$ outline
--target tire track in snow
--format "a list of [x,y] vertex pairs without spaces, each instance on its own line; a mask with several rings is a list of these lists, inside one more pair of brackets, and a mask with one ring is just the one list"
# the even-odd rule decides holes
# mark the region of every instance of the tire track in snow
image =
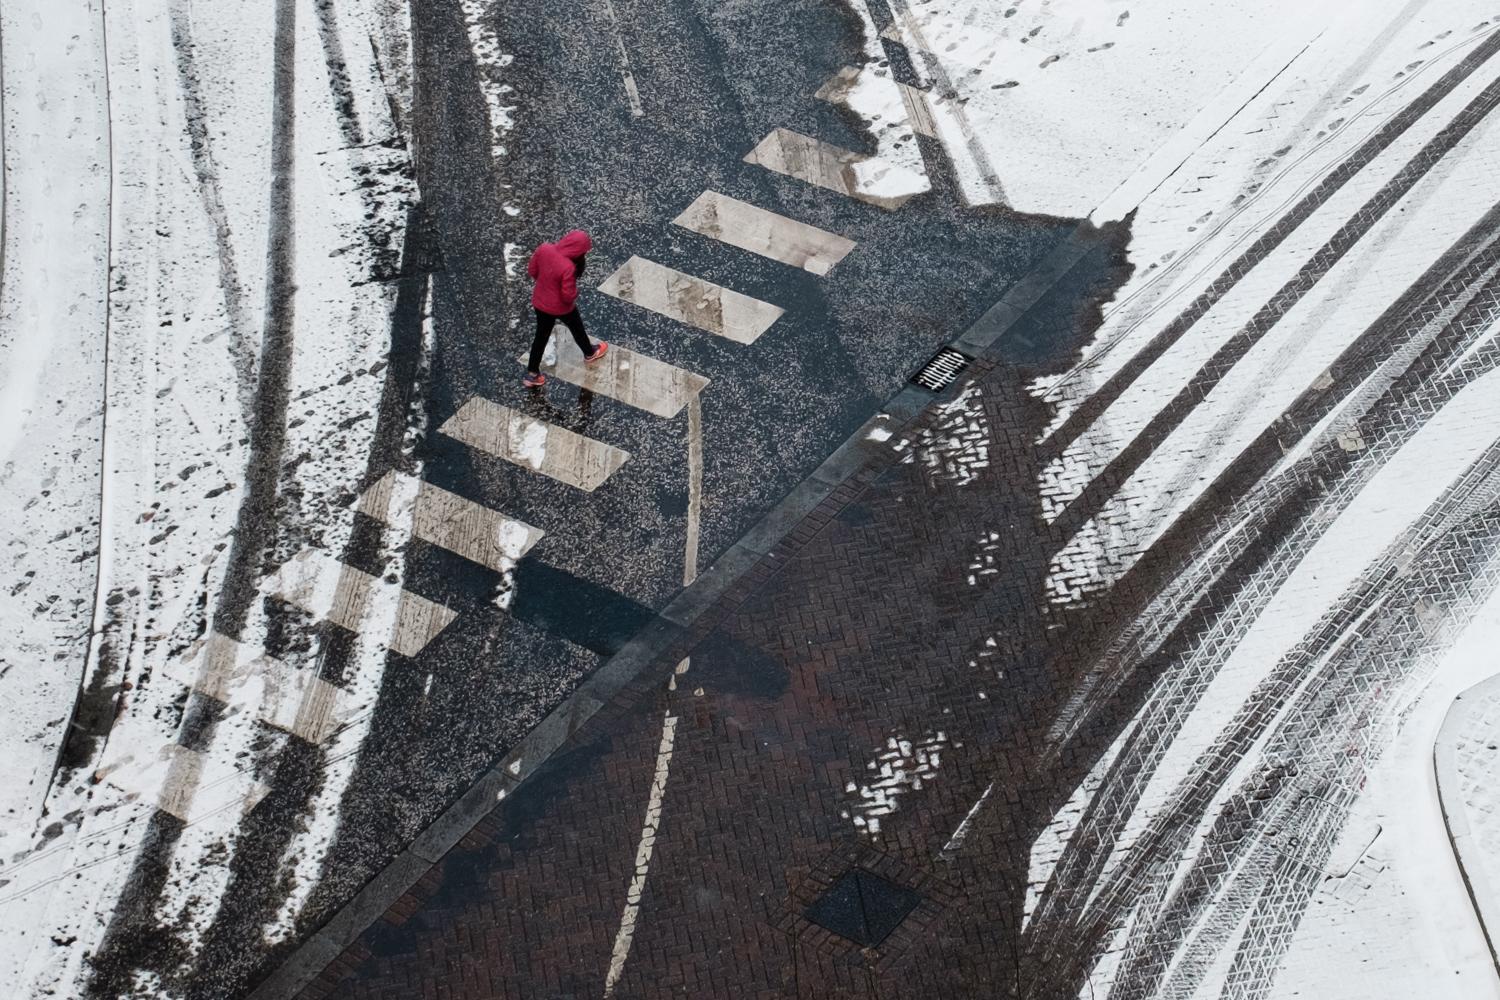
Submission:
[[[1173,319],[1109,379],[1090,394],[1048,438],[1042,450],[1047,459],[1058,457],[1089,428],[1134,382],[1187,333],[1253,269],[1277,250],[1284,241],[1350,181],[1500,50],[1500,29],[1489,34],[1475,50],[1344,160],[1209,284],[1190,306]],[[1064,379],[1048,390],[1047,398],[1053,398],[1069,380]]]
[[[1094,892],[1094,898],[1045,928],[1032,924],[1026,956],[1033,963],[1054,950],[1049,938],[1096,944],[1133,911],[1147,911],[1158,934],[1145,940],[1139,918],[1134,926],[1132,952],[1122,964],[1122,985],[1156,967],[1185,932],[1196,926],[1219,887],[1251,849],[1265,847],[1265,829],[1296,820],[1279,810],[1292,808],[1277,800],[1282,785],[1307,790],[1311,778],[1289,783],[1298,766],[1279,762],[1308,758],[1310,747],[1331,747],[1332,767],[1362,768],[1367,753],[1380,747],[1378,725],[1353,726],[1356,718],[1374,719],[1422,657],[1442,648],[1427,612],[1435,600],[1452,603],[1446,620],[1459,621],[1482,602],[1500,579],[1495,562],[1500,546],[1500,444],[1493,444],[1348,588],[1340,600],[1259,685],[1172,798],[1129,846],[1127,855]],[[1180,881],[1178,869],[1199,821],[1256,744],[1269,738],[1258,777],[1220,810],[1217,841],[1212,834],[1194,864],[1197,881]],[[1331,788],[1343,787],[1349,803],[1360,782],[1338,772],[1316,785],[1320,802]],[[1336,823],[1327,837],[1302,839],[1311,853],[1302,862],[1317,867],[1319,851],[1331,851]],[[1069,973],[1078,980],[1097,953],[1084,946]],[[1140,989],[1123,995],[1154,995],[1154,978],[1147,974]],[[1350,731],[1362,742],[1360,752],[1342,750]],[[1367,647],[1379,655],[1364,660],[1355,653]],[[1275,807],[1262,816],[1259,811],[1268,800]],[[1275,967],[1258,962],[1267,975]]]
[[[1462,237],[1328,367],[1327,376],[1302,393],[1277,422],[1263,430],[1140,555],[1115,586],[1114,594],[1157,594],[1162,585],[1169,588],[1156,604],[1169,609],[1166,619],[1135,607],[1115,607],[1122,620],[1134,621],[1124,639],[1105,652],[1051,734],[1054,740],[1070,739],[1080,718],[1111,701],[1127,673],[1119,664],[1132,656],[1133,642],[1149,630],[1162,634],[1180,625],[1192,594],[1200,593],[1279,514],[1272,514],[1285,504],[1286,476],[1267,483],[1262,480],[1329,415],[1342,407],[1341,422],[1347,425],[1371,412],[1386,390],[1397,384],[1419,385],[1407,371],[1434,343],[1444,344],[1460,332],[1451,325],[1488,286],[1500,261],[1500,206],[1494,207]],[[1333,440],[1310,446],[1322,454],[1297,476],[1327,479],[1353,457]],[[1207,552],[1225,538],[1238,549],[1221,551],[1212,573],[1205,577],[1201,568],[1184,570],[1180,552]],[[1472,342],[1471,338],[1437,356],[1451,358]],[[1236,525],[1237,536],[1221,526]]]
[[[359,764],[362,736],[344,733],[316,746],[291,741],[269,766],[271,792],[263,808],[278,818],[253,828],[242,838],[230,863],[230,881],[224,896],[233,902],[220,908],[204,935],[187,983],[212,983],[227,970],[237,970],[231,981],[244,982],[264,957],[243,947],[248,936],[272,938],[282,931],[286,903],[296,906],[295,920],[321,912],[327,901],[314,886],[300,884],[298,848],[316,847],[326,860],[344,833],[344,816],[326,843],[299,842],[293,816],[309,815],[309,806],[324,795],[334,765],[341,765],[345,793]],[[420,405],[429,352],[423,335],[430,276],[421,275],[402,279],[392,315],[390,360],[377,412],[377,424],[360,493],[392,469],[421,473],[412,457],[426,424],[412,425],[413,410]],[[345,722],[357,732],[378,715],[384,689],[379,676],[359,675],[360,653],[355,642],[324,642],[318,661],[319,677],[346,690],[359,686],[374,690],[373,701],[364,713]],[[358,518],[339,561],[352,566],[377,565],[403,535],[372,518]],[[409,260],[425,259],[430,231],[420,207],[413,207],[408,216],[405,250]],[[387,567],[387,572],[403,572],[400,562]],[[379,662],[390,663],[383,651]]]
[[[1448,323],[1445,333],[1363,416],[1370,446],[1352,454],[1331,433],[1297,466],[1248,496],[1225,521],[1234,537],[1223,539],[1224,531],[1206,531],[1205,556],[1192,574],[1181,578],[1188,585],[1167,596],[1165,605],[1187,607],[1187,612],[1153,629],[1168,639],[1159,645],[1109,659],[1103,669],[1117,679],[1105,692],[1093,691],[1088,701],[1104,705],[1115,699],[1124,677],[1145,671],[1151,663],[1189,662],[1186,670],[1161,682],[1165,685],[1140,714],[1129,744],[1120,754],[1105,792],[1095,798],[1079,826],[1077,839],[1054,871],[1054,895],[1038,907],[1038,923],[1082,903],[1077,885],[1090,886],[1101,871],[1102,859],[1094,859],[1091,868],[1075,869],[1081,844],[1114,841],[1165,751],[1165,747],[1242,636],[1338,514],[1347,508],[1384,464],[1424,426],[1427,418],[1473,381],[1500,365],[1500,350],[1492,342],[1455,369],[1449,366],[1500,320],[1500,281],[1491,269],[1482,294],[1469,301],[1465,312]],[[1490,269],[1500,265],[1500,241],[1490,246]],[[1070,896],[1060,888],[1071,881],[1076,886]]]
[[208,114],[202,99],[190,16],[183,2],[176,2],[169,9],[170,30],[177,74],[179,95],[183,103],[192,165],[203,210],[214,230],[222,298],[229,327],[229,355],[236,375],[237,395],[242,418],[248,423],[254,419],[256,363],[254,336],[249,315],[244,302],[244,290],[234,249],[233,235],[219,185],[219,171],[213,150],[213,140],[207,124]]
[[[1242,798],[1271,802],[1263,818],[1247,826],[1226,808],[1180,882],[1176,867],[1189,855],[1179,833],[1188,825],[1173,814],[1180,842],[1175,852],[1153,853],[1157,882],[1177,883],[1139,937],[1140,958],[1124,964],[1120,986],[1124,1000],[1155,996],[1169,956],[1163,944],[1177,939],[1183,928],[1204,926],[1225,886],[1242,881],[1245,862],[1280,856],[1290,863],[1270,866],[1271,885],[1248,885],[1264,895],[1272,934],[1245,938],[1235,959],[1243,974],[1234,995],[1260,995],[1271,985],[1279,956],[1323,876],[1342,826],[1365,781],[1367,762],[1377,758],[1403,691],[1417,685],[1500,581],[1500,448],[1493,446],[1464,478],[1465,484],[1432,507],[1423,528],[1389,549],[1382,566],[1348,591],[1312,642],[1300,644],[1284,662],[1295,670],[1314,662],[1317,673],[1296,679],[1298,694],[1287,703],[1261,755],[1271,769],[1286,766],[1287,779],[1274,789],[1255,776],[1240,786]],[[1260,720],[1246,718],[1247,725],[1222,737],[1204,771],[1218,771],[1224,779],[1262,737]],[[1289,683],[1285,677],[1271,679],[1262,690],[1275,691]],[[1412,544],[1423,551],[1408,563]],[[1188,794],[1201,795],[1202,783]]]
[[1071,537],[1102,509],[1119,485],[1127,481],[1198,405],[1291,309],[1295,307],[1372,228],[1447,154],[1500,104],[1500,79],[1496,79],[1470,103],[1342,226],[1339,230],[1254,316],[1201,366],[1196,374],[1172,397],[1054,520],[1053,527],[1061,536]]

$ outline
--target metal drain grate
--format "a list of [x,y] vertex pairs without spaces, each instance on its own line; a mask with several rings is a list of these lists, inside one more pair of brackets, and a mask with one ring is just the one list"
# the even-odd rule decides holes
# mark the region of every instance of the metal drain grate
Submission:
[[911,382],[935,392],[940,391],[950,385],[968,366],[972,359],[954,348],[948,347],[942,349],[912,377]]
[[916,892],[891,882],[865,869],[856,867],[842,874],[803,914],[808,920],[863,947],[876,947],[886,939],[920,902],[921,898]]

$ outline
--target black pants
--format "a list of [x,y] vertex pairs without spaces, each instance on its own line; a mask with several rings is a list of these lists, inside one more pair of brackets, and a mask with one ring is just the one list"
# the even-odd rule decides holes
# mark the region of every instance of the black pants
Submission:
[[547,342],[557,321],[561,320],[571,333],[578,347],[585,357],[591,354],[594,348],[586,333],[584,325],[578,310],[575,308],[566,314],[559,317],[536,309],[536,332],[531,349],[528,366],[528,373],[538,373]]

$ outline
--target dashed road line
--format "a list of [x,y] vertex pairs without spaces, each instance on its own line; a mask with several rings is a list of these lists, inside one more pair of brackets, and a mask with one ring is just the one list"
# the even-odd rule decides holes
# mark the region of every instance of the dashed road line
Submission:
[[[896,209],[929,186],[926,178],[902,167],[819,140],[785,128],[777,128],[770,133],[744,158],[744,162],[760,165],[774,172],[889,210]],[[883,195],[878,190],[892,192]]]
[[704,192],[673,221],[675,225],[766,257],[824,276],[856,246],[854,241],[710,190]]
[[[547,368],[546,374],[669,420],[675,416],[709,384],[709,378],[612,343],[604,358],[585,366],[580,352],[570,338],[564,338],[558,347],[554,364]],[[524,353],[517,356],[524,363],[527,357]]]
[[[398,586],[342,563],[320,550],[305,549],[282,565],[266,584],[267,592],[318,617],[353,632],[361,631],[376,597]],[[452,610],[402,588],[396,599],[396,613],[389,648],[405,656],[415,656],[458,615]]]
[[360,497],[356,510],[390,525],[409,525],[413,536],[479,564],[502,573],[526,554],[546,534],[543,530],[403,473],[391,470]]
[[440,427],[440,432],[481,451],[591,493],[628,460],[628,453],[605,443],[535,419],[481,397],[474,397]]
[[599,285],[599,291],[741,344],[751,344],[784,314],[781,308],[638,256],[633,256]]

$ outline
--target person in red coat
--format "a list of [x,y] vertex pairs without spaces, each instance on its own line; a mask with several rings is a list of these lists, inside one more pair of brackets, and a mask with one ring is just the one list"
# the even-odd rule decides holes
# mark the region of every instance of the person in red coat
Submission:
[[583,230],[573,230],[555,243],[544,243],[537,248],[529,260],[527,272],[534,282],[532,302],[536,315],[536,332],[531,349],[524,384],[529,387],[542,386],[546,380],[539,370],[545,348],[557,321],[561,320],[570,331],[586,362],[594,362],[605,354],[608,344],[601,340],[595,345],[590,342],[576,304],[578,295],[577,278],[583,273],[586,263],[585,257],[592,245],[590,237]]

